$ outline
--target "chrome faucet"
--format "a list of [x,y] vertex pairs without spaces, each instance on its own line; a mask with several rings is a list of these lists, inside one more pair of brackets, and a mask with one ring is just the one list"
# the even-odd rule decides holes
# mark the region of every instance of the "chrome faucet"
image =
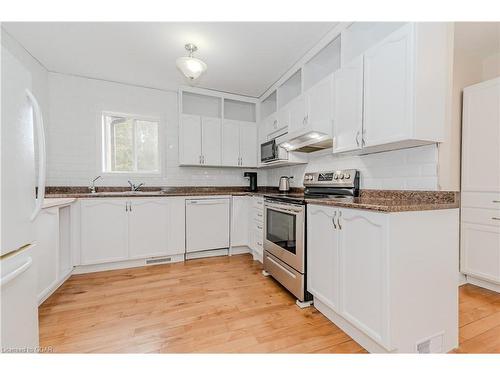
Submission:
[[144,184],[145,183],[141,183],[137,185],[133,184],[129,179],[128,181],[129,186],[130,184],[131,191],[139,191],[139,190]]
[[95,182],[100,178],[102,177],[100,175],[98,176],[92,180],[91,184],[88,188],[90,192],[90,193],[95,194],[96,192]]

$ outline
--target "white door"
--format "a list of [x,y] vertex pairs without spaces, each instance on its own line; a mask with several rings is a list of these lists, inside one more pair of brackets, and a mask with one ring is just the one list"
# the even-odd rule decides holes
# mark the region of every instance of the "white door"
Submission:
[[249,231],[250,209],[250,201],[251,197],[245,196],[237,197],[239,196],[232,196],[231,227],[231,246],[249,246]]
[[363,56],[357,58],[336,72],[333,84],[334,88],[333,131],[334,144],[333,153],[357,150],[362,147],[363,106]]
[[233,120],[224,120],[222,128],[222,166],[240,166],[240,122]]
[[128,219],[129,258],[144,258],[165,255],[168,253],[168,241],[169,211],[169,202],[167,198],[159,199],[132,199],[129,204]]
[[38,272],[37,283],[37,296],[39,302],[48,294],[58,281],[58,267],[59,261],[58,257],[59,245],[59,223],[58,208],[48,208],[41,211],[35,221],[36,243],[36,251],[33,252],[33,259],[34,265]]
[[413,82],[414,66],[414,41],[413,24],[408,24],[395,32],[365,53],[364,66],[364,138],[366,146],[380,145],[405,139],[411,139],[413,135],[413,110],[414,86]]
[[94,264],[124,260],[128,258],[128,231],[127,227],[128,217],[128,213],[126,210],[128,201],[124,199],[112,199],[98,198],[100,199],[82,200],[81,205],[81,264]]
[[288,111],[288,132],[291,133],[302,130],[306,127],[307,123],[307,116],[305,95],[300,95],[288,104],[283,111]]
[[186,200],[186,253],[214,249],[229,248],[229,236],[230,224],[229,219],[230,215],[229,211],[230,209],[229,198],[208,198],[206,199],[194,199]]
[[307,96],[306,100],[307,108],[307,112],[305,120],[305,126],[327,134],[332,134],[332,123],[333,93],[333,75],[329,75],[321,81],[312,87],[307,92]]
[[462,191],[500,192],[500,78],[481,83],[464,89],[463,106],[463,125],[462,142],[463,146],[462,185]]
[[179,133],[179,164],[184,165],[196,165],[201,164],[202,147],[201,144],[202,135],[201,128],[201,120],[200,116],[190,115],[183,115],[181,117]]
[[383,344],[387,344],[388,336],[388,279],[387,218],[386,214],[350,209],[340,209],[340,228],[339,233],[341,271],[340,269],[341,307],[342,315],[352,323],[372,338]]
[[221,118],[202,117],[202,164],[210,166],[221,166]]
[[307,215],[307,289],[313,296],[321,301],[333,310],[338,311],[339,307],[339,255],[338,230],[336,227],[336,222],[338,214],[338,209],[332,207],[309,205]]
[[257,155],[258,151],[257,138],[257,128],[255,123],[251,122],[240,122],[239,148],[240,152],[240,166],[247,167],[257,167]]

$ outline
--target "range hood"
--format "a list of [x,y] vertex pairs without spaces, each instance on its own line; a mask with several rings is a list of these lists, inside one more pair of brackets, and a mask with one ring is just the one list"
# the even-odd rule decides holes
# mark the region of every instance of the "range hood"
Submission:
[[307,131],[305,132],[288,134],[279,140],[279,146],[282,147],[288,151],[295,151],[300,152],[309,153],[322,150],[333,147],[333,140],[330,134],[320,132],[316,131]]

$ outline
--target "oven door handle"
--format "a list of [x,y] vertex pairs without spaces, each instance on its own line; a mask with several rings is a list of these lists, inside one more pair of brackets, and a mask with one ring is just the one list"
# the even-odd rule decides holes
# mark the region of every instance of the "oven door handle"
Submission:
[[279,268],[290,276],[294,278],[295,280],[296,276],[297,275],[295,275],[287,269],[270,257],[268,255],[267,258],[270,261]]
[[281,212],[286,213],[299,214],[303,213],[303,209],[302,208],[298,209],[292,209],[284,208],[281,206],[269,205],[265,205],[265,206],[266,209],[270,209]]

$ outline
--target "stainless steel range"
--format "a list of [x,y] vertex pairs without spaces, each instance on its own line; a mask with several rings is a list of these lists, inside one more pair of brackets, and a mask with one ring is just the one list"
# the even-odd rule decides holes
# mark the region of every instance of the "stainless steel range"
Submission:
[[264,236],[264,273],[271,276],[279,282],[297,298],[297,304],[302,307],[310,305],[311,295],[307,292],[306,283],[306,256],[307,252],[306,227],[306,203],[312,199],[348,199],[359,195],[359,171],[351,169],[319,172],[310,172],[305,174],[303,183],[305,188],[304,193],[265,195]]

